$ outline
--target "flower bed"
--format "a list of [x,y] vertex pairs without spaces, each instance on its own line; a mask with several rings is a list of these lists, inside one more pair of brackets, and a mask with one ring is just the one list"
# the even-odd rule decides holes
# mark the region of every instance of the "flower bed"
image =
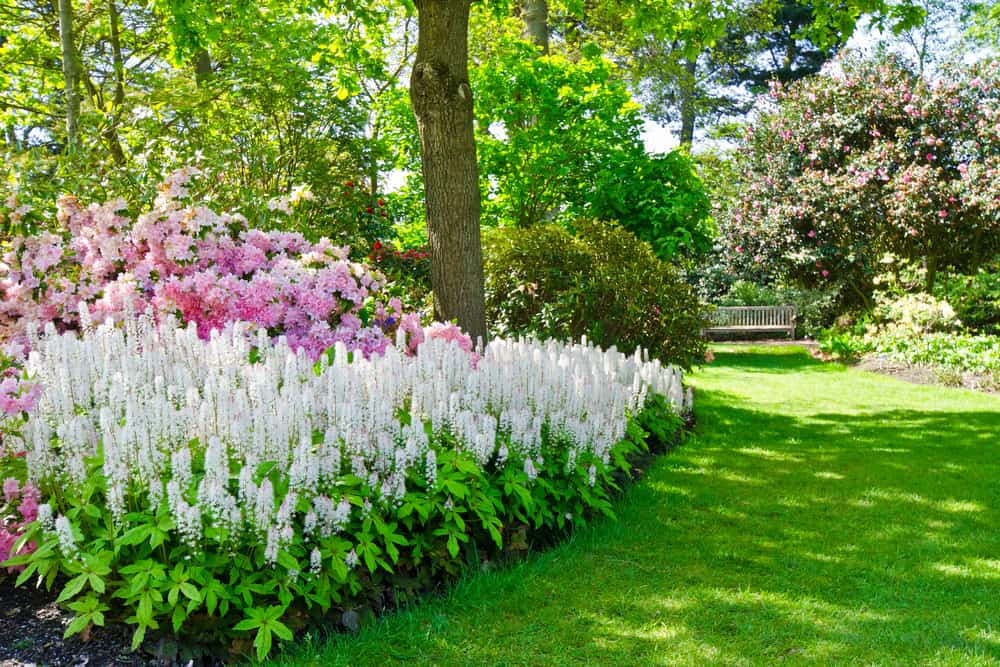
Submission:
[[53,325],[33,346],[25,368],[46,388],[23,431],[25,474],[37,488],[37,521],[26,524],[18,543],[34,549],[7,562],[23,569],[17,581],[61,582],[60,599],[76,613],[68,634],[117,618],[134,626],[134,647],[151,635],[173,634],[194,642],[265,657],[275,638],[289,640],[295,629],[388,591],[400,596],[423,590],[460,571],[466,555],[495,553],[516,540],[564,531],[598,512],[609,513],[614,471],[628,469],[627,455],[644,448],[645,429],[671,432],[690,403],[678,369],[582,344],[496,340],[478,358],[449,329],[433,330],[414,356],[403,343],[370,357],[340,341],[316,362],[307,351],[238,322],[202,341],[195,323],[181,329],[169,316],[158,325],[147,316],[92,328],[84,322],[83,335],[57,334]]

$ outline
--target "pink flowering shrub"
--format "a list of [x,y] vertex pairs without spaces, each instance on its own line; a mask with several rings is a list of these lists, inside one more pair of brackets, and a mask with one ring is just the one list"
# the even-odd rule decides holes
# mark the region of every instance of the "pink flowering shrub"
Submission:
[[[101,322],[152,309],[158,315],[174,314],[197,327],[202,338],[234,321],[246,321],[274,336],[284,336],[292,348],[304,349],[313,359],[338,342],[367,356],[384,352],[399,328],[403,328],[412,351],[420,343],[418,315],[404,315],[398,299],[389,308],[374,304],[385,284],[384,276],[348,258],[348,248],[335,246],[327,238],[313,244],[300,234],[248,228],[242,215],[220,214],[203,205],[188,202],[188,182],[199,173],[191,168],[177,171],[162,185],[152,209],[133,220],[121,214],[125,206],[123,199],[86,207],[70,195],[59,198],[57,215],[65,236],[48,232],[12,239],[0,262],[0,340],[23,337],[28,322],[52,323],[60,330],[76,330],[92,319]],[[278,210],[292,212],[293,203],[310,197],[299,188]],[[15,393],[0,388],[0,397],[30,402],[31,394]],[[369,317],[372,306],[380,316]]]
[[27,379],[21,367],[23,352],[19,345],[11,345],[5,350],[0,350],[0,461],[6,456],[24,454],[18,435],[19,428],[22,424],[26,414],[32,410],[40,397],[42,389],[40,385]]
[[[16,478],[8,478],[2,484],[2,501],[0,501],[0,564],[13,556],[31,554],[36,548],[36,543],[31,541],[17,549],[13,548],[23,533],[26,526],[37,519],[40,496],[38,489],[30,483],[22,485]],[[6,568],[0,568],[0,572],[18,572],[24,569],[23,566],[14,566]]]
[[936,268],[974,266],[1000,249],[1000,66],[996,61],[942,70],[940,80],[926,82],[893,59],[870,61],[844,60],[841,73],[815,77],[771,92],[775,108],[747,130],[734,173],[742,175],[737,190],[720,217],[731,262],[749,276],[763,265],[810,287],[835,282],[852,288],[853,293],[870,294],[879,261],[886,253],[926,262],[928,288],[934,284]]

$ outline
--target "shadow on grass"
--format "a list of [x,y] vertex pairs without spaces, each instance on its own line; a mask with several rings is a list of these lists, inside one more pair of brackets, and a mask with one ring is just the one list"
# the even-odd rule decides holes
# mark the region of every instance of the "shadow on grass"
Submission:
[[833,364],[825,364],[812,358],[806,348],[795,346],[782,346],[770,348],[753,347],[746,351],[732,351],[728,347],[714,351],[716,365],[739,371],[777,373],[781,374],[792,373],[800,373],[805,370],[823,372],[835,372],[842,371],[844,367]]
[[[667,459],[651,477],[652,497],[666,507],[658,530],[636,532],[646,537],[620,545],[637,561],[665,563],[660,579],[634,601],[634,611],[622,618],[596,613],[611,637],[629,637],[629,653],[605,656],[616,663],[670,662],[670,636],[679,649],[693,652],[681,662],[797,661],[914,663],[928,660],[961,665],[1000,661],[1000,514],[1000,413],[890,410],[863,415],[821,414],[799,419],[735,407],[709,394],[702,399],[702,412],[711,412],[696,442]],[[662,619],[671,629],[659,637],[651,625],[634,624],[632,619]],[[623,573],[608,584],[627,588],[634,574]]]

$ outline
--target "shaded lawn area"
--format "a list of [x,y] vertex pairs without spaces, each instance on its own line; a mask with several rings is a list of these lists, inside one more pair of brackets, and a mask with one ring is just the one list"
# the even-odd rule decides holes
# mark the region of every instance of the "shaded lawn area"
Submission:
[[889,664],[1000,665],[1000,397],[918,385],[813,361],[801,348],[717,348],[717,362],[694,374],[698,428],[686,445],[659,460],[618,506],[619,520],[581,531],[568,543],[504,571],[470,577],[446,596],[387,618],[355,636],[334,637],[331,643],[301,646],[285,655],[285,665],[448,665]]

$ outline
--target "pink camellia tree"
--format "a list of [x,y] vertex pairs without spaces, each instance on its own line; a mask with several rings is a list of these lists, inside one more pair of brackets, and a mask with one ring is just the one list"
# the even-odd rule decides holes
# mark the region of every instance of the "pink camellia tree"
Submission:
[[736,158],[742,178],[721,219],[728,247],[736,264],[750,270],[755,265],[779,266],[789,279],[812,287],[836,281],[866,301],[878,262],[886,253],[923,262],[926,268],[926,290],[932,289],[939,268],[973,269],[1000,250],[1000,67],[996,61],[944,69],[936,81],[923,81],[894,58],[875,60],[843,60],[837,71],[772,90],[773,108],[749,128]]

